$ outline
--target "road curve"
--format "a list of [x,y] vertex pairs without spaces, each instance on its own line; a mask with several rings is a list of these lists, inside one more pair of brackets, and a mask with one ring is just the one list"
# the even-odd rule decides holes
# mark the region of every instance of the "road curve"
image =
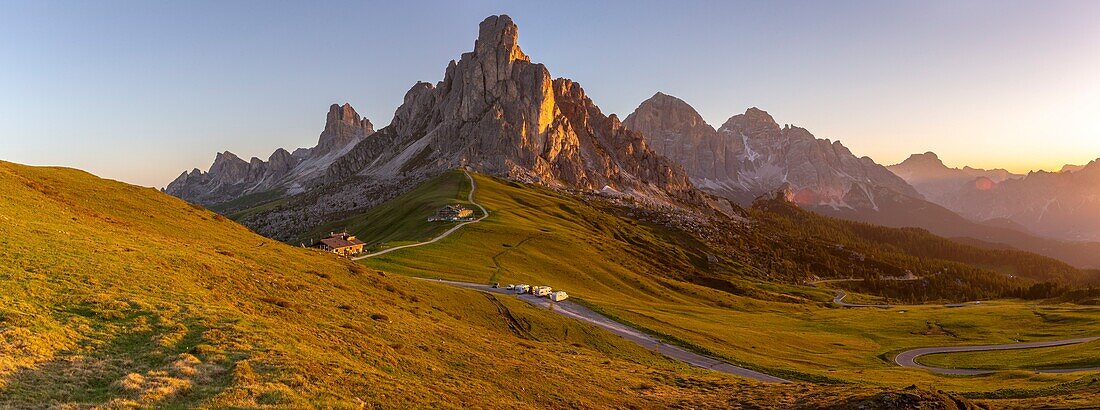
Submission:
[[462,227],[471,224],[479,222],[488,217],[489,213],[483,206],[474,201],[474,194],[477,187],[476,182],[468,172],[467,170],[463,169],[464,173],[471,183],[471,188],[468,194],[468,201],[479,208],[482,212],[482,216],[474,220],[461,223],[449,229],[438,236],[428,241],[398,246],[368,254],[352,257],[351,260],[360,260],[377,256],[402,249],[421,246],[434,243],[448,236]]
[[[718,359],[694,353],[679,347],[666,344],[651,336],[631,327],[613,320],[570,300],[555,302],[529,294],[515,295],[524,301],[534,305],[551,309],[554,313],[597,326],[637,344],[666,356],[686,363],[698,367],[769,383],[789,383],[788,380],[752,370],[736,366]],[[496,288],[486,285],[438,279],[415,278],[454,286],[501,294],[515,294],[511,290]]]
[[[895,357],[894,362],[902,367],[925,369],[936,373],[958,375],[975,375],[992,373],[998,370],[970,369],[956,369],[940,368],[921,365],[915,361],[919,357],[930,354],[963,352],[1009,350],[1062,346],[1089,342],[1100,339],[1099,336],[1060,340],[991,345],[934,347],[918,348],[902,352]],[[1045,370],[1028,370],[1041,373],[1067,373],[1083,371],[1100,371],[1100,367],[1086,368],[1055,369]]]

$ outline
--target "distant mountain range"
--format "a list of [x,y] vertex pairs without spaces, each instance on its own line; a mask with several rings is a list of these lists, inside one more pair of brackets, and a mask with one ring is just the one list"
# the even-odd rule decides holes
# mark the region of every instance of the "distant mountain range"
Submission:
[[1060,172],[1035,171],[1025,175],[1012,174],[1002,170],[981,170],[968,167],[960,169],[946,167],[934,153],[914,154],[905,161],[889,168],[921,191],[929,200],[976,221],[1008,221],[1031,232],[1056,239],[1082,241],[1100,241],[1100,164],[1095,161],[1083,166],[1065,165]]
[[196,170],[183,174],[165,189],[168,193],[224,211],[233,211],[280,197],[280,205],[248,216],[241,221],[259,232],[280,239],[291,238],[323,222],[364,209],[400,194],[427,178],[461,166],[483,173],[560,188],[610,192],[657,204],[700,203],[702,196],[679,165],[651,150],[642,134],[624,128],[617,117],[604,115],[577,83],[565,78],[553,79],[545,66],[531,61],[518,45],[518,28],[508,16],[492,16],[481,22],[474,50],[449,63],[442,80],[434,84],[423,82],[412,85],[389,125],[374,133],[368,120],[361,120],[349,106],[333,107],[317,147],[289,156],[278,150],[267,163],[254,158],[250,164],[227,153],[220,154],[208,172]]
[[986,189],[993,184],[1012,179],[1020,178],[1024,175],[1015,174],[1003,169],[994,169],[990,170],[967,167],[961,168],[948,168],[934,152],[927,152],[923,154],[914,154],[901,163],[886,167],[910,184],[928,200],[945,206],[956,198],[959,191],[968,185]]
[[[1038,236],[1038,219],[1018,218],[1009,213],[979,214],[983,203],[997,200],[993,194],[1012,189],[998,199],[1008,204],[1018,205],[1009,198],[1017,195],[1016,182],[1034,179],[1036,174],[1026,177],[1003,170],[961,169],[948,168],[932,153],[914,155],[903,163],[887,168],[866,157],[858,157],[839,142],[816,138],[806,129],[788,125],[781,127],[764,111],[754,108],[732,117],[717,130],[705,123],[695,109],[680,99],[661,92],[642,103],[624,122],[624,126],[647,135],[656,151],[682,164],[695,186],[705,191],[743,203],[764,193],[781,190],[790,201],[802,207],[825,215],[891,227],[919,227],[939,235],[989,247],[1021,249],[1061,259],[1077,266],[1100,267],[1100,243],[1070,243]],[[974,203],[974,212],[959,214],[952,207],[956,198]],[[1057,174],[1058,179],[1088,179],[1086,168],[1071,174]],[[1081,213],[1086,209],[1100,209],[1081,205],[1067,220],[1097,218]],[[1035,195],[1049,199],[1052,191]],[[1082,187],[1100,187],[1083,181]]]
[[817,138],[803,127],[780,125],[766,112],[755,107],[733,116],[715,130],[687,102],[658,92],[621,122],[615,114],[605,115],[577,83],[565,78],[553,79],[545,66],[531,61],[518,45],[518,29],[508,16],[492,16],[481,22],[473,50],[450,62],[438,83],[418,82],[408,91],[389,125],[376,131],[348,105],[330,107],[325,128],[314,148],[276,151],[266,162],[254,157],[249,163],[228,152],[220,153],[208,171],[187,171],[165,188],[168,193],[234,216],[257,232],[287,241],[323,224],[354,215],[411,189],[422,181],[458,167],[565,190],[600,192],[660,206],[701,206],[706,203],[725,209],[718,197],[745,205],[761,195],[782,190],[788,199],[802,207],[827,215],[893,227],[921,227],[939,235],[1000,247],[1011,247],[1056,257],[1079,266],[1100,267],[1100,244],[1069,244],[1035,236],[1066,228],[1093,229],[1089,223],[1075,224],[1075,218],[1095,218],[1091,165],[1072,172],[1021,176],[1003,170],[949,169],[932,153],[916,155],[890,168],[856,155],[838,141]]
[[680,167],[651,150],[641,135],[623,128],[617,117],[604,115],[585,93],[579,84],[564,78],[553,79],[544,65],[535,63],[518,46],[518,28],[508,16],[494,16],[483,21],[473,51],[463,54],[460,60],[450,62],[442,80],[436,84],[419,82],[407,92],[390,125],[352,150],[329,170],[327,181],[337,182],[349,177],[390,178],[409,172],[437,174],[463,165],[483,173],[542,183],[549,186],[594,190],[610,189],[663,202],[691,193],[692,185]]
[[642,103],[624,122],[624,126],[644,134],[650,139],[655,150],[683,165],[696,186],[716,194],[736,199],[745,205],[756,197],[784,186],[789,187],[792,201],[802,206],[856,209],[878,209],[880,199],[876,195],[876,188],[885,188],[894,192],[919,198],[920,194],[910,185],[868,157],[857,157],[838,141],[818,139],[805,129],[788,125],[780,127],[768,113],[755,107],[731,117],[717,130],[705,123],[693,107],[677,98],[660,92]]
[[194,203],[214,205],[234,200],[246,195],[271,191],[279,191],[287,195],[301,193],[315,186],[319,178],[324,176],[330,165],[366,137],[374,134],[373,124],[367,119],[361,118],[350,104],[338,105],[332,104],[327,115],[325,128],[320,135],[317,145],[311,148],[300,148],[291,153],[280,147],[266,161],[253,157],[248,163],[229,151],[218,153],[207,173],[197,169],[182,174],[165,187],[165,192]]

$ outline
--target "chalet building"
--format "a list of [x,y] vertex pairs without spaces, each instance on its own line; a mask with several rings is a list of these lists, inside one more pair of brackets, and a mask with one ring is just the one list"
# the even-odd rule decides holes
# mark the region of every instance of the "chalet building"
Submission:
[[345,232],[340,233],[332,233],[329,237],[319,240],[314,247],[344,256],[348,256],[361,253],[364,247],[364,242],[357,239],[356,237]]
[[435,215],[428,220],[432,221],[456,221],[466,219],[473,216],[473,211],[461,205],[454,204],[456,205],[447,205],[437,211]]

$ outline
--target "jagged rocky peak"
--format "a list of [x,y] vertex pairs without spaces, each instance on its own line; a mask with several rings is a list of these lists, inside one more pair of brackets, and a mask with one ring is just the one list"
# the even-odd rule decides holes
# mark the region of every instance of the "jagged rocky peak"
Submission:
[[366,137],[374,133],[373,126],[369,120],[361,117],[350,104],[332,104],[328,110],[325,126],[318,139],[317,145],[311,148],[298,148],[292,153],[282,148],[276,149],[266,161],[254,156],[248,162],[228,151],[218,153],[208,172],[194,171],[179,176],[165,188],[165,192],[192,202],[209,205],[230,201],[248,194],[272,190],[281,190],[291,193],[299,192],[318,183],[330,164]]
[[488,61],[495,60],[504,64],[516,61],[530,62],[530,58],[522,52],[518,44],[518,26],[514,24],[511,18],[505,14],[497,16],[491,16],[482,21],[479,26],[479,35],[475,43],[474,52]]
[[350,104],[346,103],[342,105],[332,104],[326,118],[325,130],[320,135],[316,149],[321,152],[328,152],[334,149],[338,149],[369,135],[374,132],[373,125],[368,119],[363,119]]
[[655,151],[665,156],[684,167],[692,178],[706,178],[713,179],[724,172],[730,147],[719,138],[714,128],[708,124],[694,108],[681,99],[658,91],[650,98],[640,104],[623,122],[624,127],[644,134]]
[[655,150],[681,164],[695,185],[710,192],[747,204],[760,195],[785,187],[792,192],[791,199],[801,205],[878,209],[875,187],[883,187],[895,192],[919,198],[920,194],[902,180],[867,157],[858,158],[839,142],[816,138],[807,129],[789,125],[781,127],[768,112],[754,107],[731,117],[717,130],[706,124],[696,110],[684,101],[663,93],[658,93],[641,104],[624,122],[625,127],[642,132],[649,137]]
[[[617,119],[603,115],[577,83],[567,79],[553,79],[545,65],[532,62],[518,45],[518,29],[510,17],[503,15],[487,17],[480,25],[473,50],[448,64],[442,80],[436,84],[421,82],[410,88],[389,127],[359,145],[330,169],[325,181],[335,183],[354,175],[382,178],[432,174],[459,166],[468,166],[477,171],[555,186],[598,190],[607,186],[623,192],[651,190],[672,192],[693,189],[681,169],[653,152],[639,134],[624,129]],[[646,192],[660,197],[662,192]]]
[[714,132],[713,127],[706,123],[699,113],[689,104],[678,98],[658,91],[651,97],[643,102],[629,115],[623,123],[626,127],[643,133],[652,137],[655,146],[661,145],[659,141],[673,137],[670,133],[690,136],[696,138],[708,136]]
[[756,107],[750,107],[745,113],[732,116],[721,126],[720,131],[741,134],[752,135],[756,135],[762,132],[773,133],[780,131],[780,126],[769,113]]
[[231,179],[238,176],[236,173],[247,169],[248,163],[229,151],[218,152],[214,161],[209,170],[209,173],[213,174],[226,175]]

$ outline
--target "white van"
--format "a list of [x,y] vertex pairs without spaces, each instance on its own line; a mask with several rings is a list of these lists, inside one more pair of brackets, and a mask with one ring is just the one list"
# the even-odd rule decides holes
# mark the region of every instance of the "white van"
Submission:
[[531,293],[536,296],[542,297],[544,296],[548,296],[552,291],[551,287],[547,286],[536,286],[531,289]]
[[526,293],[530,290],[530,286],[525,284],[518,284],[514,286],[514,290],[516,294],[522,294]]
[[555,302],[559,302],[564,300],[568,298],[568,294],[564,291],[556,291],[549,294],[550,301],[551,300]]

